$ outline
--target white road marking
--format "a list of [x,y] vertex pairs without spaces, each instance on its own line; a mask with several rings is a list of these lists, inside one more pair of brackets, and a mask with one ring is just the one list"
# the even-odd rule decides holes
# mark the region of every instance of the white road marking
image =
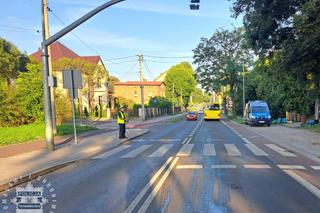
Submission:
[[234,144],[224,144],[224,145],[229,156],[240,156],[241,154],[239,150],[238,150]]
[[188,137],[184,139],[182,143],[183,144],[185,144],[188,139]]
[[175,145],[171,144],[166,144],[164,145],[163,145],[160,147],[158,149],[148,156],[149,157],[161,157],[166,154],[169,149]]
[[193,148],[194,144],[184,144],[177,154],[176,156],[189,156]]
[[306,168],[304,166],[298,165],[276,165],[281,169],[298,169],[303,170]]
[[143,203],[138,211],[138,213],[142,213],[146,212],[147,209],[156,195],[159,190],[167,178],[177,162],[179,158],[180,157],[176,157],[172,162],[169,167],[165,172],[163,176],[162,176],[157,184],[153,189],[152,191],[147,198],[144,203]]
[[161,167],[155,174],[151,179],[140,192],[137,196],[126,209],[124,212],[127,213],[132,212],[137,205],[141,200],[146,193],[151,187],[156,180],[157,180],[160,175],[170,162],[173,158],[174,157],[170,157]]
[[215,156],[216,154],[216,153],[215,149],[214,144],[204,144],[203,151],[203,155],[208,156]]
[[135,140],[130,140],[133,142],[174,142],[181,141],[181,139],[139,139]]
[[243,165],[245,167],[243,168],[252,169],[270,169],[271,167],[270,166],[266,164],[258,165],[252,165],[247,164]]
[[211,168],[216,169],[233,169],[238,167],[235,165],[211,165]]
[[252,144],[243,144],[252,152],[253,152],[254,155],[259,156],[268,156],[268,154],[258,147],[256,145]]
[[313,194],[319,199],[320,199],[320,189],[319,189],[309,182],[300,176],[295,173],[294,171],[290,170],[283,170],[283,171],[299,183],[309,191]]
[[244,138],[241,139],[248,144],[252,144],[248,139]]
[[188,139],[185,143],[185,144],[189,144],[192,139],[192,137],[188,138]]
[[204,167],[201,165],[178,165],[177,164],[176,169],[201,169]]
[[239,134],[236,134],[240,137],[243,138],[243,135]]
[[133,158],[140,154],[152,146],[153,145],[141,145],[141,146],[135,149],[123,156],[120,158]]
[[316,170],[320,170],[320,166],[311,166],[312,169]]
[[107,158],[126,149],[132,146],[130,145],[122,145],[118,147],[104,153],[97,156],[93,157],[93,159],[102,159]]
[[284,149],[274,144],[265,144],[265,146],[269,147],[269,148],[283,156],[288,157],[294,157],[297,155],[295,155],[292,153],[291,153]]

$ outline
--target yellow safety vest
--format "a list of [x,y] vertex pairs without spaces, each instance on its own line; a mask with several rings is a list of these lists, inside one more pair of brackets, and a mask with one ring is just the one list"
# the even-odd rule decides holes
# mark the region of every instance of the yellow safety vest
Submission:
[[123,112],[119,111],[118,116],[118,124],[125,124],[126,114]]

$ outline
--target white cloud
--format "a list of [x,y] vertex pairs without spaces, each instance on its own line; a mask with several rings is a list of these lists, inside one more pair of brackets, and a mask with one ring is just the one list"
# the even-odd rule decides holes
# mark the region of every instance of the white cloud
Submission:
[[[166,44],[160,43],[139,38],[140,37],[122,35],[108,32],[104,30],[100,30],[95,28],[90,28],[86,27],[85,29],[80,29],[75,31],[76,35],[80,37],[83,41],[91,46],[96,49],[112,48],[116,48],[139,51],[143,52],[146,51],[164,51],[169,50],[169,46]],[[76,37],[70,34],[65,37],[64,40],[79,43],[77,44],[83,45]]]

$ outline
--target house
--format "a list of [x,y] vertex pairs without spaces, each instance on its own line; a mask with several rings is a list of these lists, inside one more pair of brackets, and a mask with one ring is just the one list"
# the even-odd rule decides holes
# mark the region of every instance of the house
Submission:
[[[140,81],[129,81],[125,82],[118,82],[114,83],[114,96],[117,97],[122,97],[129,100],[133,100],[136,104],[141,104],[141,91],[140,87],[141,83]],[[164,97],[165,97],[165,85],[163,81],[144,81],[143,83],[142,81],[144,88],[144,101],[145,103],[149,103],[150,98],[157,96]]]
[[[104,108],[107,106],[110,106],[110,96],[107,82],[109,77],[108,73],[100,56],[80,56],[76,53],[59,42],[55,42],[50,46],[51,50],[51,60],[53,64],[57,62],[62,59],[80,59],[88,62],[92,64],[94,68],[92,71],[92,75],[90,90],[88,81],[89,83],[88,77],[84,74],[82,74],[83,84],[83,88],[81,92],[81,97],[79,97],[84,110],[85,107],[89,112],[92,111],[95,106],[100,105]],[[63,88],[62,74],[61,70],[53,70],[53,75],[57,77],[58,87],[55,89],[65,93],[68,91]],[[41,49],[30,55],[34,58],[41,63]]]
[[164,83],[165,79],[166,75],[167,77],[167,70],[166,72],[162,72],[154,81],[163,81]]

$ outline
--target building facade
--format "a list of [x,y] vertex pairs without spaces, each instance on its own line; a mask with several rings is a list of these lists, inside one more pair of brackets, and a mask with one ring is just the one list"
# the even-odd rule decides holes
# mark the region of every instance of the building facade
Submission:
[[[93,69],[88,72],[90,73],[82,73],[83,89],[79,93],[79,98],[83,109],[86,108],[89,112],[94,110],[97,105],[101,106],[105,109],[106,107],[110,105],[110,99],[111,99],[108,86],[108,79],[109,75],[100,56],[80,56],[70,49],[64,46],[61,42],[56,42],[50,46],[51,50],[51,54],[50,55],[52,64],[59,63],[60,60],[67,59],[79,59],[87,62],[93,65]],[[57,66],[53,66],[53,74],[57,79],[57,86],[56,91],[59,91],[60,93],[67,94],[68,92],[63,86],[62,70],[59,68],[54,68]],[[34,58],[41,63],[41,49],[30,55]],[[89,75],[91,76],[89,80]]]
[[[129,81],[127,82],[118,82],[114,83],[114,96],[117,97],[122,97],[128,100],[132,100],[133,101],[137,104],[141,104],[141,91],[140,87],[141,83],[140,81]],[[143,82],[144,90],[144,101],[145,103],[149,103],[149,101],[151,98],[156,96],[165,97],[165,86],[164,82],[160,81],[145,81]]]

